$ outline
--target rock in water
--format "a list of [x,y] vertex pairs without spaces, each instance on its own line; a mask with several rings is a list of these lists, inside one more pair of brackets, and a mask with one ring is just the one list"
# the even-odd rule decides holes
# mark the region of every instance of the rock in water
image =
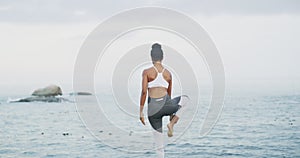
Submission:
[[34,96],[44,96],[48,97],[49,96],[53,96],[62,95],[62,91],[60,87],[55,85],[51,85],[44,88],[41,88],[36,90],[31,94]]

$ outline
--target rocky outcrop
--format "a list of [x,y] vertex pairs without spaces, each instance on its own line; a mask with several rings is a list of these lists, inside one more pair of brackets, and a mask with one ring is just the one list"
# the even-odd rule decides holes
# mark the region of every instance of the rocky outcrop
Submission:
[[53,96],[62,95],[62,91],[60,87],[55,85],[51,85],[44,88],[41,88],[36,90],[31,94],[34,96],[40,96],[49,97]]
[[64,102],[62,101],[70,102],[70,100],[61,97],[57,97],[55,96],[62,95],[62,91],[60,87],[55,85],[49,85],[51,86],[46,86],[48,87],[38,89],[33,92],[31,97],[22,98],[20,99],[11,100],[8,102]]

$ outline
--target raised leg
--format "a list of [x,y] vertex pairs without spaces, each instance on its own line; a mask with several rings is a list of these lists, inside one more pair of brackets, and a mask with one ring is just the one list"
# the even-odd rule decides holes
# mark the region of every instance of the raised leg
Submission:
[[177,110],[176,115],[174,114],[170,115],[170,122],[171,123],[167,124],[168,132],[168,136],[171,137],[173,136],[173,129],[174,125],[178,122],[179,118],[180,117],[182,116],[184,111],[185,111],[186,107],[187,103],[188,105],[189,100],[188,96],[184,95],[183,96],[182,95],[178,104],[180,106],[178,112]]

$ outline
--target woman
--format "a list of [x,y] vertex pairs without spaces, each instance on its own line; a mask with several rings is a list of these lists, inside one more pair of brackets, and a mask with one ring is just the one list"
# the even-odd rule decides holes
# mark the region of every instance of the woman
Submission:
[[[148,91],[148,118],[150,123],[152,127],[156,132],[154,132],[154,137],[159,148],[163,148],[162,135],[162,116],[170,116],[170,121],[167,125],[168,131],[168,136],[171,137],[173,136],[173,127],[177,122],[188,100],[189,100],[187,96],[181,96],[171,99],[172,85],[172,75],[168,70],[164,68],[162,64],[163,56],[163,52],[160,44],[156,43],[152,45],[151,55],[153,67],[144,70],[142,77],[142,90],[140,100],[140,120],[145,126],[145,123],[143,111],[144,105]],[[163,156],[163,149],[161,149],[159,154]]]

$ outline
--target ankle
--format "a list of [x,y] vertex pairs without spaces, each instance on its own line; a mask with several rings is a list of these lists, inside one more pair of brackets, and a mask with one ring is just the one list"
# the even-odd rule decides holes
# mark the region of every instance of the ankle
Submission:
[[178,122],[179,118],[177,115],[174,115],[174,116],[170,122],[174,124],[176,124]]

